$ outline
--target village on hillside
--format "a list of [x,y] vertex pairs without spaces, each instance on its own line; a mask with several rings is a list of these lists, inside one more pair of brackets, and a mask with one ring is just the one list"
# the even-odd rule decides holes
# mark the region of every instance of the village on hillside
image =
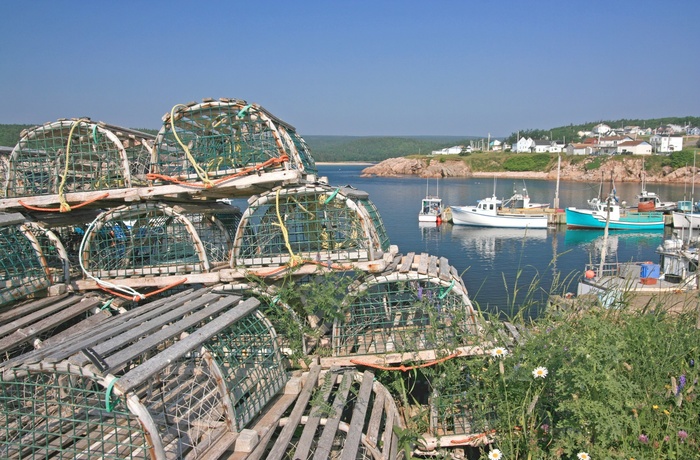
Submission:
[[536,139],[518,136],[518,142],[512,145],[497,139],[484,139],[472,141],[468,146],[460,145],[438,150],[432,151],[432,155],[453,155],[468,154],[474,151],[489,151],[494,152],[509,151],[517,153],[564,153],[568,155],[637,155],[668,154],[681,150],[685,147],[696,147],[700,139],[700,127],[667,124],[655,129],[636,126],[626,126],[622,128],[613,128],[606,124],[602,123],[597,125],[590,131],[581,131],[577,133],[581,141],[568,143],[564,140]]

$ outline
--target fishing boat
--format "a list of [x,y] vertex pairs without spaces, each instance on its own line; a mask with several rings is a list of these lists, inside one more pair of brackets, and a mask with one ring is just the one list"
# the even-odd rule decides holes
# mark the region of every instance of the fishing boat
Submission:
[[672,213],[673,219],[673,227],[680,229],[700,229],[700,213],[696,212],[687,212],[675,211]]
[[504,201],[501,206],[503,209],[508,208],[513,211],[544,210],[549,206],[549,203],[534,203],[530,201],[530,198],[526,187],[523,187],[522,192],[518,192],[515,188],[513,194],[509,199]]
[[496,197],[495,194],[493,196],[479,201],[475,206],[451,206],[453,224],[483,227],[510,228],[529,228],[546,229],[548,224],[548,219],[546,213],[536,214],[517,212],[507,212],[503,207],[504,202]]
[[612,195],[604,202],[598,202],[594,209],[581,209],[574,207],[569,207],[565,209],[567,227],[572,228],[579,228],[602,229],[607,228],[611,230],[663,230],[664,226],[663,212],[633,212],[620,206]]
[[439,195],[431,196],[429,193],[427,179],[426,182],[426,197],[421,200],[421,207],[418,216],[419,222],[426,222],[438,224],[442,222],[443,205],[442,200]]
[[673,211],[677,209],[677,202],[663,202],[658,195],[654,192],[647,191],[646,188],[645,178],[646,174],[642,173],[642,187],[640,193],[636,197],[636,206],[639,212],[645,212],[655,211],[668,212]]

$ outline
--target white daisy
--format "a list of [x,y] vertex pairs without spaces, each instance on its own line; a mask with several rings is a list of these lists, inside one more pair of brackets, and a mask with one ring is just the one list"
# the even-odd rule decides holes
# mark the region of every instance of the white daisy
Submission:
[[580,452],[577,454],[577,458],[580,460],[591,460],[591,458],[588,453],[584,452]]
[[500,460],[502,457],[502,452],[498,449],[492,449],[488,454],[488,459],[493,460]]
[[536,368],[535,368],[532,373],[534,378],[540,378],[544,379],[548,374],[548,371],[546,367],[541,366]]
[[502,347],[497,347],[493,349],[492,348],[491,353],[492,357],[501,358],[505,357],[508,353],[508,350]]

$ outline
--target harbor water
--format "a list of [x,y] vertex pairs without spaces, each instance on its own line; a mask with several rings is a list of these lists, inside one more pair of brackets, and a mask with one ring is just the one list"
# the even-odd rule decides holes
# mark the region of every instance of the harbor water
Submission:
[[[536,316],[550,293],[559,294],[576,291],[576,284],[586,263],[599,263],[603,240],[603,230],[569,230],[562,226],[541,230],[478,228],[443,223],[439,225],[419,223],[417,217],[421,201],[426,196],[426,187],[430,195],[439,194],[445,206],[474,204],[479,200],[495,193],[498,198],[507,198],[526,187],[532,202],[553,203],[557,181],[468,178],[425,179],[410,176],[394,177],[360,177],[364,165],[319,165],[319,176],[326,176],[332,186],[349,185],[367,192],[379,210],[391,241],[404,254],[411,252],[443,256],[461,273],[473,302],[483,310],[511,316],[526,307],[528,316]],[[656,249],[673,229],[667,228],[663,231],[643,233],[633,231],[611,232],[607,242],[607,262],[658,261]],[[586,200],[599,195],[600,183],[560,182],[559,191],[560,207],[587,207]],[[647,184],[647,190],[657,192],[665,202],[690,199],[690,185]],[[616,186],[618,197],[631,203],[642,186],[638,183],[623,183]],[[610,191],[607,183],[603,187],[604,196]]]

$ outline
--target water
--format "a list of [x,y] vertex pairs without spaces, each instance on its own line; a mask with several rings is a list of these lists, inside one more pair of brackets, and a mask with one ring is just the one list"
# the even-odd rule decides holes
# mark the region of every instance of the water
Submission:
[[[543,305],[553,285],[555,293],[575,292],[578,279],[586,263],[599,263],[603,237],[603,230],[568,230],[562,226],[555,229],[533,230],[476,228],[449,224],[434,226],[419,225],[417,218],[421,200],[426,195],[426,180],[418,177],[359,177],[364,166],[350,165],[319,165],[319,175],[328,177],[332,186],[349,185],[368,193],[380,212],[392,244],[398,245],[400,253],[415,252],[447,257],[452,265],[461,273],[472,300],[484,310],[501,312],[506,315],[513,315],[525,301],[532,284],[532,299]],[[626,232],[612,232],[608,240],[607,261],[651,261],[658,263],[656,249],[671,232],[667,230],[648,233]],[[448,178],[439,180],[439,193],[445,205],[468,205],[493,194],[494,179]],[[552,203],[556,188],[556,181],[498,179],[495,183],[498,198],[510,198],[514,189],[521,190],[525,184],[533,202]],[[600,183],[560,182],[560,207],[587,207],[586,200],[598,195]],[[647,184],[647,190],[657,192],[664,201],[676,201],[690,195],[690,186]],[[640,183],[616,183],[618,196],[631,203],[640,189]],[[430,194],[436,194],[436,179],[431,179],[428,184]],[[603,193],[610,191],[605,183]]]

